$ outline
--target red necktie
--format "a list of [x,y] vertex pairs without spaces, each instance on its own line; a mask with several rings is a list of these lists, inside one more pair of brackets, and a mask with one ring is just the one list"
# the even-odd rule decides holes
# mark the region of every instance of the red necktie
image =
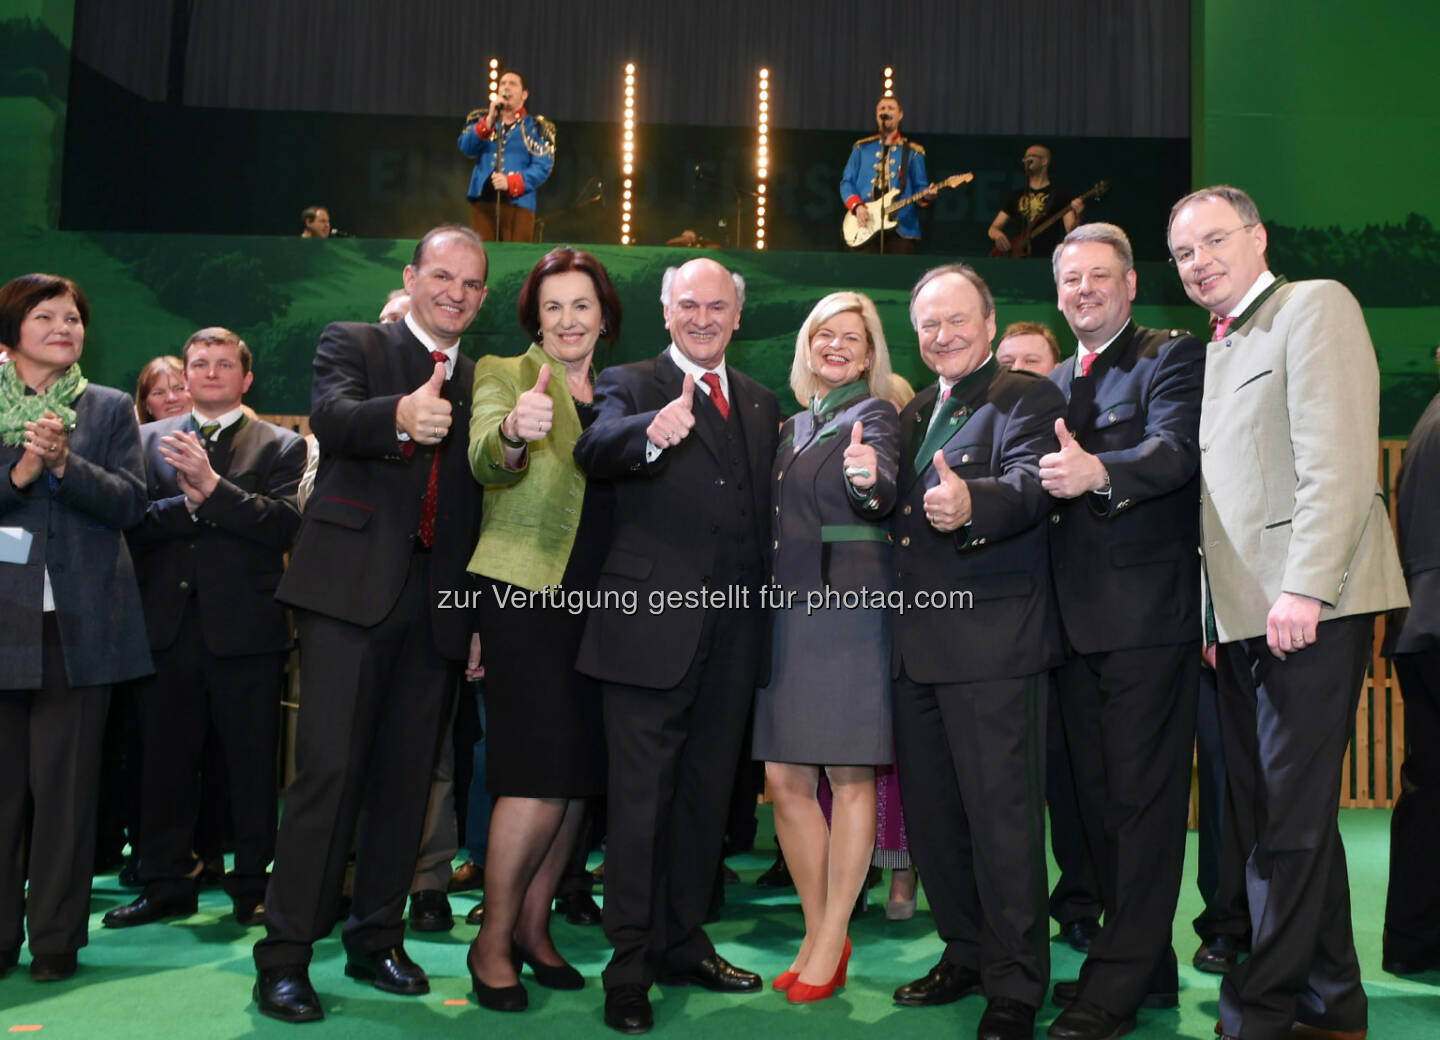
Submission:
[[710,388],[710,398],[723,420],[728,421],[730,413],[730,406],[724,395],[719,376],[713,372],[707,372],[701,378]]
[[1086,354],[1081,358],[1080,365],[1082,377],[1088,376],[1095,361],[1098,356],[1098,352],[1091,352]]
[[1219,340],[1225,338],[1235,319],[1234,315],[1221,318],[1217,318],[1214,323],[1212,340]]
[[[433,546],[435,523],[438,505],[438,473],[441,447],[437,444],[429,476],[418,529],[418,535],[423,546],[428,549]],[[431,357],[436,363],[447,363],[447,356],[441,351],[430,351]]]

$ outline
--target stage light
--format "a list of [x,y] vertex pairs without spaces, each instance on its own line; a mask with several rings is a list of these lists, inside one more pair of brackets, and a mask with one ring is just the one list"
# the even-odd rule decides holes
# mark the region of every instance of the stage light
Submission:
[[621,154],[622,160],[622,195],[620,229],[620,245],[632,245],[631,222],[633,201],[635,146],[636,134],[635,103],[636,65],[632,62],[624,66],[623,87],[624,104],[622,124]]
[[769,168],[768,134],[769,124],[770,73],[768,68],[761,67],[758,72],[757,83],[757,105],[756,174],[755,243],[756,250],[764,249],[766,201],[765,194]]
[[499,60],[496,56],[489,59],[489,98],[492,105],[498,96]]
[[888,97],[894,97],[894,92],[893,88],[894,82],[894,72],[893,67],[886,66],[883,71],[883,96]]

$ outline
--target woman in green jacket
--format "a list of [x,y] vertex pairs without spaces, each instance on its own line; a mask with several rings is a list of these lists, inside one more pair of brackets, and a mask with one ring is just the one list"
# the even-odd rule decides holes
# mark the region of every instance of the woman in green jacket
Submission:
[[580,830],[585,799],[604,792],[604,745],[598,685],[572,668],[607,540],[608,488],[588,482],[571,455],[575,442],[593,418],[593,364],[597,341],[618,339],[621,307],[605,268],[588,252],[560,246],[544,256],[526,278],[518,299],[519,320],[534,342],[521,357],[483,357],[476,365],[469,456],[474,477],[486,487],[481,534],[468,569],[479,577],[479,622],[486,672],[488,789],[496,799],[491,820],[485,878],[485,919],[467,957],[478,1002],[495,1011],[520,1011],[529,1005],[518,969],[528,963],[539,985],[578,990],[584,979],[557,952],[548,931],[555,888]]

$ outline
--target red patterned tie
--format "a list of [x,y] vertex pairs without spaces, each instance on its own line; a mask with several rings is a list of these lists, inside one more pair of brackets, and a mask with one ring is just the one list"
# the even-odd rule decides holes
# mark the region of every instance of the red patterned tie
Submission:
[[1234,315],[1215,319],[1212,340],[1219,340],[1225,338],[1235,319]]
[[723,420],[728,421],[730,414],[730,406],[724,395],[719,376],[713,372],[703,374],[702,379],[710,388],[710,398]]
[[[440,458],[440,446],[437,444],[429,476],[418,529],[418,536],[423,546],[428,549],[433,545],[438,502],[438,474]],[[441,351],[430,351],[431,357],[436,363],[447,363],[447,356]]]
[[1093,351],[1084,355],[1081,359],[1080,365],[1081,369],[1081,376],[1085,377],[1089,375],[1095,361],[1098,356],[1098,352]]

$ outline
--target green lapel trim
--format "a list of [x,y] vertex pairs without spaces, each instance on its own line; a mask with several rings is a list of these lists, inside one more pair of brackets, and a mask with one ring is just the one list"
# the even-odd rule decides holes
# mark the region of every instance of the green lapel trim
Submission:
[[822,525],[820,529],[822,543],[867,541],[885,543],[890,543],[892,539],[888,531],[881,526],[860,524],[838,524],[836,525]]
[[1288,281],[1285,276],[1280,275],[1256,297],[1232,323],[1227,335],[1236,333],[1251,319],[1265,301],[1277,290]]
[[[812,396],[811,406],[812,412],[828,421],[833,418],[833,414],[853,402],[869,395],[869,385],[862,379],[858,379],[833,390],[822,398]],[[828,416],[823,413],[833,413]]]
[[952,439],[974,413],[970,400],[991,381],[994,369],[989,358],[981,366],[961,379],[952,387],[950,395],[940,406],[940,413],[931,424],[914,458],[913,465],[916,474],[922,473],[935,451]]

